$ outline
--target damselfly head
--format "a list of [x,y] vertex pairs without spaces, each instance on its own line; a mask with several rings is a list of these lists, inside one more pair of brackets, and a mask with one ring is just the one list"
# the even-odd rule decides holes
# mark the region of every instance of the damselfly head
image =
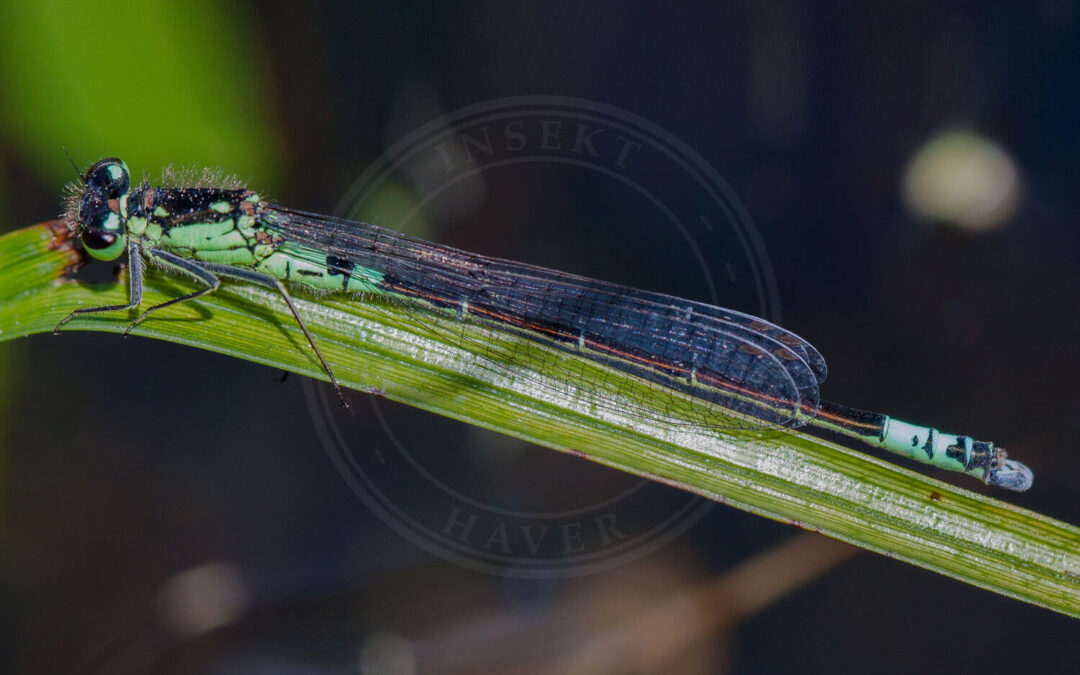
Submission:
[[73,203],[70,210],[78,213],[69,213],[69,220],[74,220],[75,234],[79,236],[87,253],[100,260],[114,260],[122,254],[126,247],[126,230],[127,200],[130,189],[130,174],[125,162],[116,158],[106,158],[97,162],[87,171],[77,206]]

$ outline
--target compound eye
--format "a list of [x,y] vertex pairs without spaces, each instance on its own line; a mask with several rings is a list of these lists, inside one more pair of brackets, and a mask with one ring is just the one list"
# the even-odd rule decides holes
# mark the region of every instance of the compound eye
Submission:
[[116,260],[124,251],[126,237],[121,233],[111,232],[100,230],[87,230],[82,237],[83,246],[88,253],[95,258],[106,261]]
[[122,160],[115,158],[109,158],[97,161],[88,171],[86,177],[87,188],[99,190],[105,194],[107,199],[116,199],[128,192],[130,185],[130,176],[128,168]]
[[84,247],[88,254],[100,260],[114,260],[122,254],[126,245],[126,233],[119,215],[109,209],[107,204],[103,204],[98,200],[90,200],[83,204],[82,214],[84,227],[81,239]]

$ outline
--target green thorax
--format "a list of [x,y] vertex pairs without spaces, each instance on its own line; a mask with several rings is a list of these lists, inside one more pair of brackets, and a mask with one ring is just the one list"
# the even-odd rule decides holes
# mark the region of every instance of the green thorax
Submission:
[[380,274],[367,268],[350,267],[347,273],[333,264],[334,256],[289,240],[273,228],[274,209],[251,190],[204,187],[190,188],[156,188],[144,186],[131,192],[121,210],[127,206],[126,228],[129,236],[136,238],[148,247],[167,250],[182,256],[206,262],[249,268],[283,280],[300,283],[319,290],[362,292],[379,292]]

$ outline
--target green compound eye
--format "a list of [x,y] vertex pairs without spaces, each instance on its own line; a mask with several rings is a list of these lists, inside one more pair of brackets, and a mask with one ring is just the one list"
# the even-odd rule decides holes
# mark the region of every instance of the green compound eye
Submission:
[[108,158],[99,161],[92,166],[86,174],[87,190],[101,193],[108,199],[116,199],[128,192],[130,185],[130,176],[128,168],[124,162],[116,158]]
[[98,200],[90,200],[84,205],[83,214],[85,229],[82,235],[82,240],[84,247],[89,254],[97,259],[109,261],[117,258],[123,253],[126,243],[126,233],[120,218],[117,214],[111,211],[107,205]]
[[88,229],[82,234],[82,243],[88,254],[97,259],[107,261],[115,260],[124,252],[126,245],[126,235],[122,232],[112,232],[98,228]]

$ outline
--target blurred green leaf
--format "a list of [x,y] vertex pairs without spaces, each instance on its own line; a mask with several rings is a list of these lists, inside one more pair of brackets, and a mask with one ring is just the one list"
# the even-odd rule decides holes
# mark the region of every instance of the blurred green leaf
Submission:
[[413,190],[405,183],[394,178],[390,178],[383,181],[378,190],[366,195],[362,198],[351,199],[347,196],[345,201],[356,208],[341,216],[354,220],[371,223],[380,223],[389,228],[403,233],[421,237],[430,236],[429,230],[430,224],[425,216],[424,205]]
[[0,49],[0,123],[11,147],[48,167],[51,179],[72,176],[60,146],[66,146],[78,162],[87,164],[103,156],[122,156],[134,166],[163,166],[171,163],[231,166],[243,178],[258,178],[262,183],[273,182],[280,159],[268,93],[262,85],[255,58],[257,36],[253,22],[231,3],[196,0],[181,2],[122,0],[82,3],[57,0],[10,0],[0,4],[0,24],[5,27]]

